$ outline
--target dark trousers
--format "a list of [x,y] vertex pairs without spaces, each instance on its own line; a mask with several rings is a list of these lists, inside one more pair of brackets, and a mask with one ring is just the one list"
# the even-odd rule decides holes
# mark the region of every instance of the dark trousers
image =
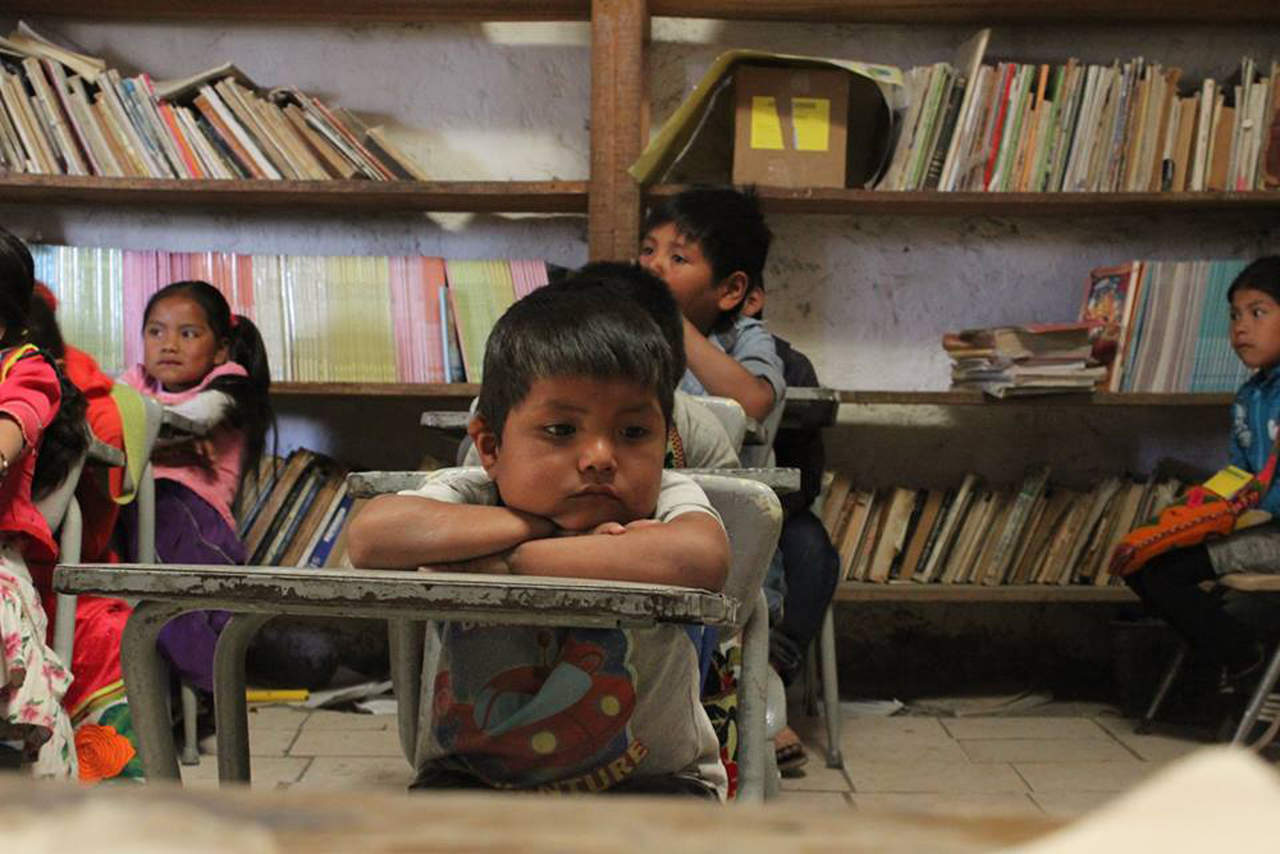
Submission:
[[1205,545],[1171,550],[1153,559],[1141,569],[1125,578],[1126,582],[1154,614],[1164,619],[1196,649],[1233,670],[1246,668],[1258,658],[1258,638],[1253,630],[1224,607],[1222,597],[1200,588],[1202,582],[1217,579]]
[[801,670],[807,650],[818,633],[838,582],[839,556],[819,518],[806,508],[791,515],[784,521],[779,542],[786,582],[782,618],[772,627],[770,637],[770,658],[785,683],[790,683]]

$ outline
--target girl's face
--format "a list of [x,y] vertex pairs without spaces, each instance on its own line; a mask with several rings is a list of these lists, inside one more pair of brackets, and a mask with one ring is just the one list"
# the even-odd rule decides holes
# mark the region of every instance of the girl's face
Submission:
[[1280,363],[1280,305],[1269,295],[1261,291],[1246,287],[1239,287],[1231,298],[1230,323],[1232,347],[1245,365],[1253,369],[1270,369]]
[[217,338],[210,327],[205,311],[197,302],[186,296],[176,295],[159,300],[153,305],[144,325],[144,365],[148,373],[158,381],[166,391],[176,392],[194,387],[216,366],[225,363],[228,357],[228,341]]

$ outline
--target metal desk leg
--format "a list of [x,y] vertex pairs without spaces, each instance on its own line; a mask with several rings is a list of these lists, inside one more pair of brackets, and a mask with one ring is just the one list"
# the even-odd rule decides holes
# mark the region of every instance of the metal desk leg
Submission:
[[191,605],[154,601],[143,601],[136,605],[123,630],[121,646],[121,666],[143,766],[148,779],[180,781],[180,775],[168,711],[168,669],[157,646],[158,633],[172,618],[194,609]]
[[768,744],[765,729],[766,683],[768,664],[768,643],[767,604],[761,590],[743,630],[742,643],[742,665],[738,699],[739,719],[739,778],[738,801],[745,803],[760,803],[765,797],[766,751]]
[[822,674],[823,708],[827,734],[827,768],[840,768],[843,764],[841,749],[841,713],[839,697],[835,641],[834,634],[833,609],[829,604],[822,623],[819,643]]
[[426,622],[403,619],[388,620],[388,634],[392,682],[397,702],[397,714],[399,738],[403,754],[411,765],[415,764],[418,720]]
[[215,651],[213,678],[218,773],[220,784],[250,782],[250,763],[246,696],[245,655],[248,645],[261,627],[275,615],[254,613],[250,614],[233,614],[220,632]]

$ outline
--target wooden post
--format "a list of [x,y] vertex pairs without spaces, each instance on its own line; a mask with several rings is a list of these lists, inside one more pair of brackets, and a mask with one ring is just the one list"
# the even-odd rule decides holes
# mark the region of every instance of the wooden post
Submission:
[[645,101],[644,43],[648,28],[647,0],[592,0],[591,162],[588,211],[589,255],[593,261],[634,258],[639,240],[641,194],[638,186],[625,169],[639,156],[643,144]]

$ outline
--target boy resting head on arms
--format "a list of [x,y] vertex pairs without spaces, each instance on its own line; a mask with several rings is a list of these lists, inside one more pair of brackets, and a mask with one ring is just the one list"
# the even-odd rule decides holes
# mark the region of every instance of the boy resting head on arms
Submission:
[[[674,354],[647,311],[607,289],[540,289],[513,305],[495,326],[486,348],[482,389],[470,430],[484,468],[439,471],[420,491],[374,499],[350,525],[350,556],[356,566],[396,568],[429,565],[452,570],[602,578],[721,589],[731,555],[722,523],[696,483],[662,467],[676,375]],[[696,648],[685,627],[666,625],[644,630],[566,629],[445,623],[429,628],[425,667],[435,674],[425,682],[417,786],[482,786],[590,791],[605,789],[689,792],[723,798],[726,782],[714,731],[700,705]]]

